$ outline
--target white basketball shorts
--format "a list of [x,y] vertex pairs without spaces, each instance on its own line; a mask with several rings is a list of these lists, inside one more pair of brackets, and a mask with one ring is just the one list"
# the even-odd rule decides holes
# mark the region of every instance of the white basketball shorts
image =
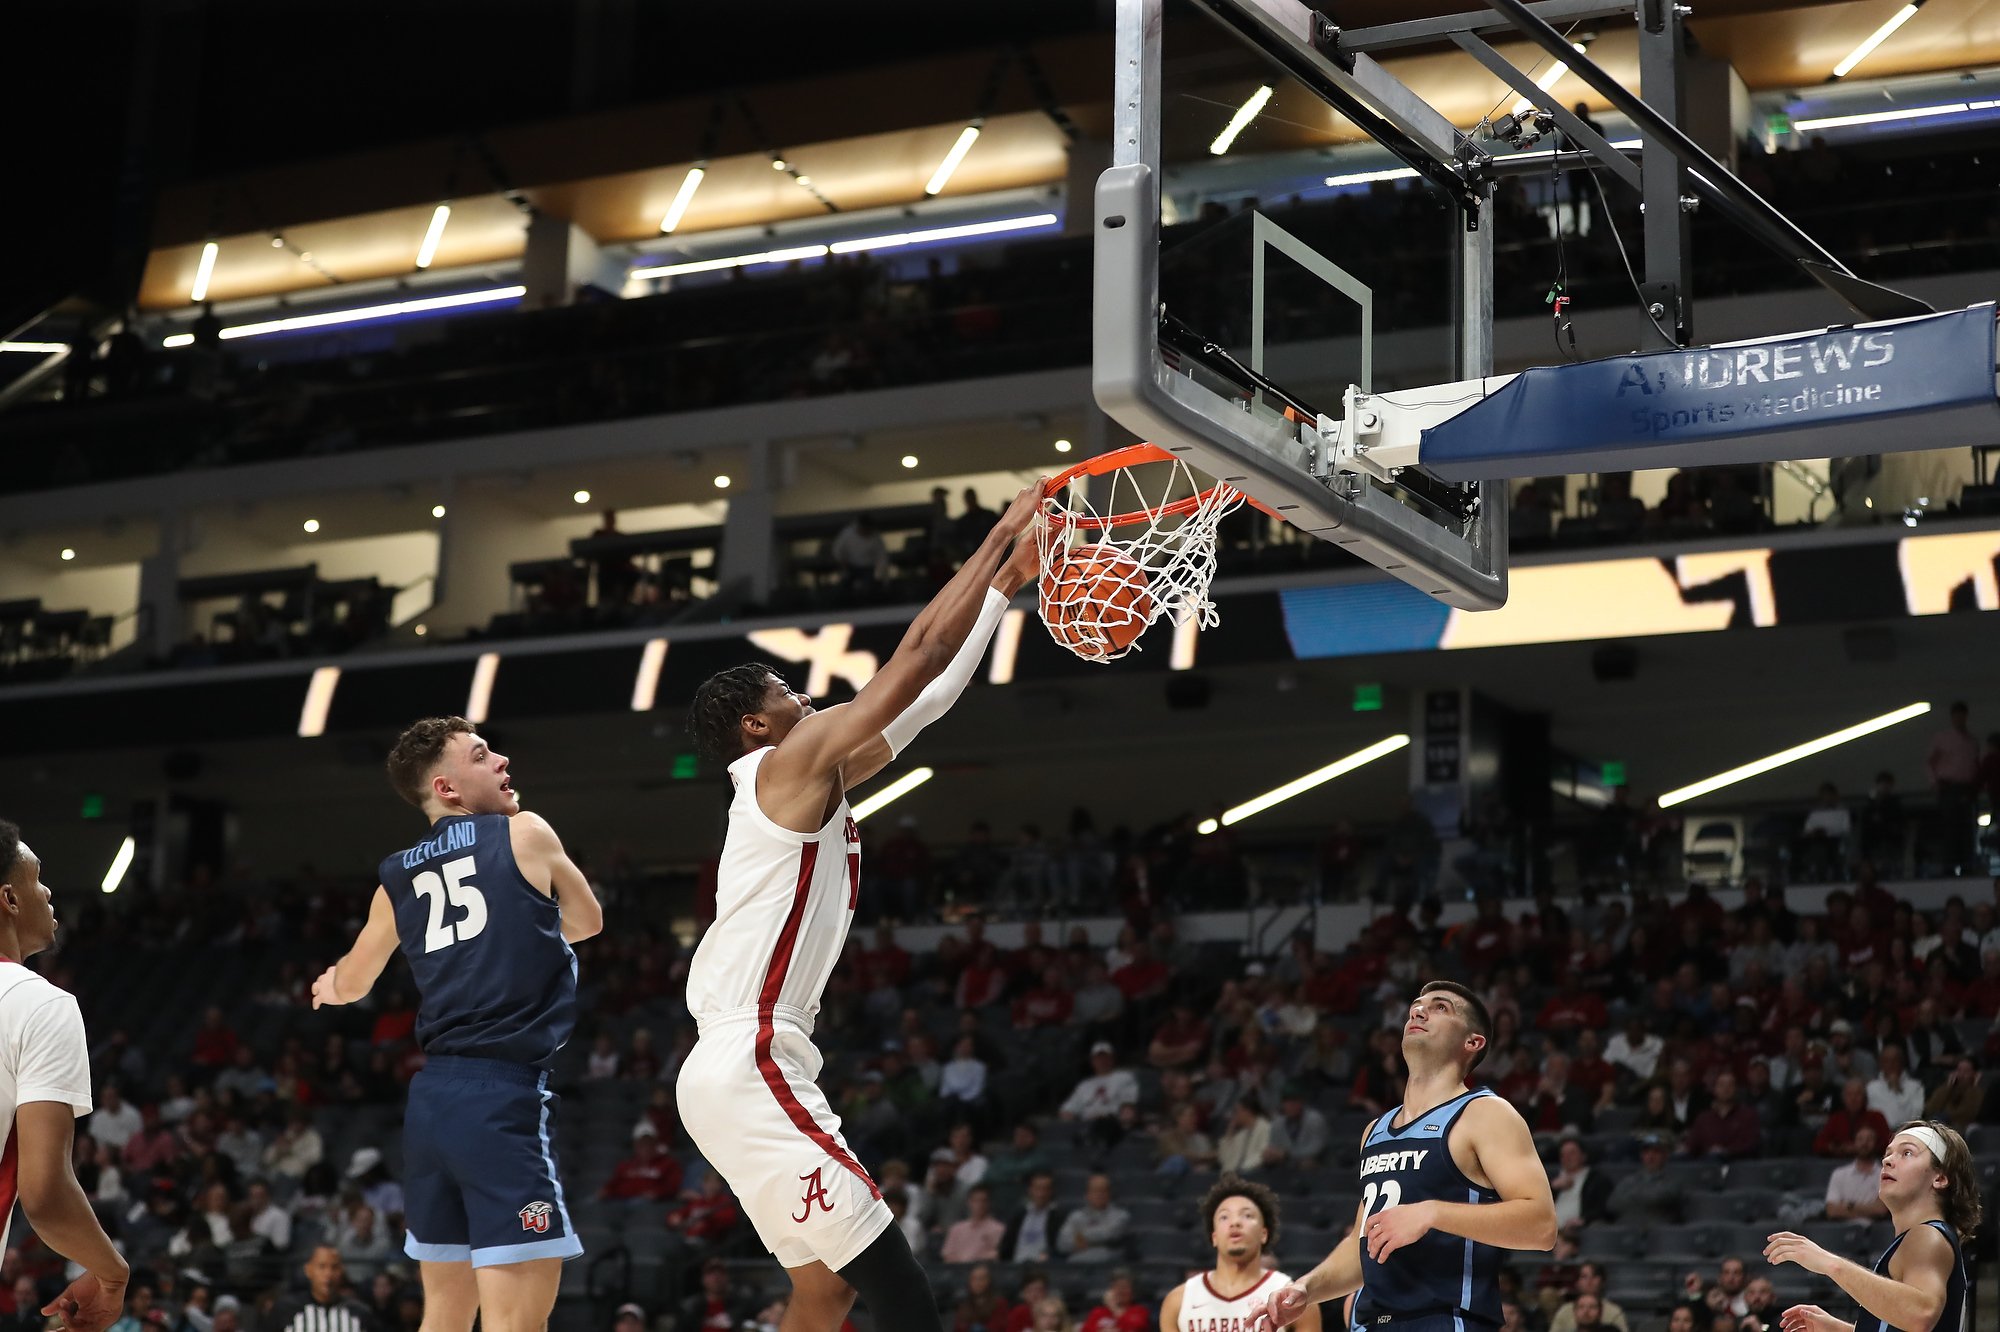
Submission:
[[724,1176],[766,1248],[788,1269],[817,1260],[836,1272],[853,1260],[894,1220],[876,1185],[840,1135],[840,1122],[816,1084],[823,1058],[810,1039],[810,1016],[782,1005],[771,1010],[748,1008],[700,1019],[700,1037],[680,1070],[677,1083],[678,1109],[688,1133],[709,1164]]

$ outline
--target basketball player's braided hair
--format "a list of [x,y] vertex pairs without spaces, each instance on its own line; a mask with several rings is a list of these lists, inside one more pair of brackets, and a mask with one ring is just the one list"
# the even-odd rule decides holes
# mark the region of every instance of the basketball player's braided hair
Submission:
[[743,755],[741,718],[748,714],[762,711],[770,679],[781,674],[775,667],[757,661],[715,673],[697,689],[686,727],[702,757],[727,764]]
[[1268,1251],[1275,1247],[1279,1231],[1279,1201],[1275,1192],[1266,1185],[1231,1174],[1223,1174],[1207,1192],[1200,1207],[1205,1229],[1213,1234],[1216,1212],[1224,1202],[1233,1197],[1247,1198],[1258,1210],[1267,1233],[1264,1250]]

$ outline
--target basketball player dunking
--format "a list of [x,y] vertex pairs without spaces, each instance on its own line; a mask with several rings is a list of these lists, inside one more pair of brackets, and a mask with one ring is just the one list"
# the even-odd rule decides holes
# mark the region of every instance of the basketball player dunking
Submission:
[[1557,1239],[1552,1193],[1526,1122],[1511,1105],[1488,1089],[1467,1090],[1467,1077],[1480,1061],[1492,1028],[1484,1005],[1469,989],[1450,981],[1428,983],[1409,1009],[1401,1048],[1409,1070],[1404,1103],[1372,1123],[1361,1144],[1361,1197],[1354,1232],[1306,1277],[1273,1293],[1263,1315],[1274,1329],[1294,1323],[1307,1306],[1358,1291],[1353,1323],[1364,1332],[1485,1332],[1503,1323],[1497,1277],[1502,1249],[1549,1251]]
[[[1286,1273],[1266,1268],[1263,1255],[1276,1240],[1279,1217],[1278,1201],[1273,1191],[1263,1185],[1226,1174],[1211,1188],[1201,1204],[1215,1251],[1214,1268],[1191,1278],[1166,1296],[1160,1307],[1160,1332],[1247,1332],[1271,1292],[1291,1283]],[[1307,1306],[1295,1324],[1305,1332],[1321,1332],[1318,1307]]]
[[689,723],[704,754],[725,761],[734,790],[717,879],[717,912],[690,965],[685,995],[700,1034],[678,1077],[678,1104],[683,1123],[706,1159],[728,1181],[767,1249],[788,1269],[793,1288],[782,1332],[835,1332],[859,1293],[878,1327],[897,1332],[937,1332],[941,1325],[930,1286],[875,1184],[852,1154],[816,1081],[822,1058],[809,1039],[824,987],[843,949],[859,897],[860,847],[846,792],[890,763],[926,724],[943,715],[963,690],[1016,590],[1039,568],[1033,540],[1016,542],[1041,509],[1042,485],[1025,488],[975,552],[912,623],[898,648],[850,703],[818,711],[769,667],[757,663],[718,673],[698,689]]
[[1896,1236],[1871,1270],[1834,1255],[1804,1237],[1786,1231],[1771,1235],[1764,1256],[1774,1265],[1790,1262],[1835,1281],[1860,1307],[1863,1315],[1851,1324],[1835,1318],[1816,1305],[1799,1305],[1786,1309],[1779,1321],[1783,1332],[1961,1332],[1967,1322],[1967,1275],[1962,1248],[1980,1224],[1982,1206],[1978,1176],[1966,1141],[1945,1123],[1919,1120],[1902,1126],[1882,1156],[1879,1197],[1889,1210]]
[[387,765],[391,784],[431,822],[424,840],[383,860],[369,915],[352,949],[313,983],[313,1005],[354,1003],[367,995],[399,943],[421,996],[415,1034],[427,1060],[410,1084],[405,1125],[407,1255],[419,1261],[424,1295],[424,1332],[468,1332],[477,1313],[486,1332],[541,1332],[556,1301],[562,1262],[583,1252],[568,1215],[554,1154],[549,1069],[576,1020],[576,958],[569,944],[600,932],[603,913],[590,887],[544,818],[521,810],[509,765],[463,717],[420,720],[395,741]]

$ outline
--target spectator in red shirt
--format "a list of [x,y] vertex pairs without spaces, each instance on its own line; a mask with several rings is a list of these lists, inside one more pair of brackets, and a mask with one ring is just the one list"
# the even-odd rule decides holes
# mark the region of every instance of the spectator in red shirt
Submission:
[[1475,919],[1461,927],[1457,940],[1459,952],[1467,970],[1475,974],[1489,970],[1501,963],[1510,955],[1512,947],[1512,926],[1505,920],[1500,899],[1483,895],[1478,901]]
[[161,1122],[157,1106],[149,1103],[142,1108],[142,1127],[125,1145],[122,1156],[122,1166],[128,1176],[147,1175],[160,1167],[171,1163],[182,1153],[179,1135]]
[[869,880],[879,897],[876,909],[883,916],[905,921],[915,919],[923,906],[931,868],[930,851],[918,836],[914,818],[906,815],[900,819],[895,833],[870,851]]
[[1589,1131],[1593,1109],[1591,1098],[1569,1083],[1569,1058],[1559,1050],[1546,1055],[1538,1085],[1522,1107],[1522,1113],[1533,1133],[1559,1133],[1572,1128],[1581,1131]]
[[370,1040],[372,1045],[379,1047],[397,1045],[414,1038],[414,1029],[417,1015],[406,994],[400,991],[392,991],[387,997],[373,1025]]
[[1608,1014],[1603,1000],[1596,995],[1579,990],[1572,981],[1565,981],[1563,987],[1553,994],[1541,1009],[1536,1021],[1536,1026],[1545,1031],[1568,1032],[1581,1028],[1600,1030],[1608,1024]]
[[719,1172],[710,1170],[703,1179],[700,1191],[683,1193],[683,1203],[668,1213],[665,1219],[666,1226],[690,1241],[704,1243],[719,1242],[736,1227],[739,1217],[738,1208]]
[[1596,1030],[1587,1028],[1577,1034],[1577,1053],[1571,1063],[1568,1075],[1569,1083],[1591,1100],[1594,1106],[1601,1107],[1610,1103],[1616,1082],[1617,1069],[1603,1058],[1600,1037]]
[[2000,1014],[2000,947],[1989,946],[1981,954],[1981,975],[1961,994],[1961,1001],[1968,1016],[1989,1020]]
[[193,1063],[200,1067],[219,1070],[233,1062],[239,1041],[235,1032],[227,1025],[221,1007],[211,1006],[206,1011],[195,1038],[191,1058]]
[[1874,1130],[1877,1143],[1890,1141],[1891,1135],[1884,1115],[1868,1106],[1865,1082],[1859,1078],[1850,1078],[1843,1084],[1840,1106],[1831,1113],[1815,1137],[1813,1149],[1816,1156],[1848,1159],[1853,1155],[1856,1132],[1864,1126]]
[[677,1328],[681,1332],[733,1332],[741,1324],[751,1321],[757,1306],[733,1288],[728,1268],[720,1258],[710,1258],[704,1263],[701,1278],[701,1290],[682,1303]]
[[1210,1028],[1185,1001],[1176,1001],[1167,1020],[1155,1031],[1148,1053],[1148,1061],[1153,1067],[1163,1069],[1191,1067],[1205,1058],[1210,1040]]
[[1694,1121],[1684,1143],[1684,1150],[1688,1155],[1738,1158],[1757,1154],[1761,1144],[1761,1124],[1756,1111],[1737,1099],[1737,1079],[1733,1073],[1724,1071],[1716,1077],[1711,1104]]
[[1019,997],[1013,1007],[1013,1021],[1016,1028],[1025,1029],[1063,1025],[1068,1022],[1074,1007],[1073,997],[1065,984],[1065,972],[1060,966],[1051,966],[1042,971],[1040,983]]
[[1113,1272],[1104,1294],[1103,1301],[1088,1314],[1080,1325],[1079,1332],[1151,1332],[1152,1318],[1148,1309],[1134,1300],[1132,1277],[1126,1271],[1120,1269]]
[[1143,939],[1135,939],[1130,946],[1130,960],[1112,974],[1111,981],[1120,991],[1128,1003],[1139,1003],[1157,996],[1164,991],[1170,978],[1169,969],[1152,956],[1150,945]]
[[862,963],[876,978],[878,982],[899,988],[907,982],[911,967],[910,954],[897,944],[893,929],[887,922],[877,925],[874,936],[874,946],[863,951]]
[[994,947],[989,943],[982,942],[974,950],[970,961],[959,976],[955,992],[955,1006],[961,1010],[981,1008],[1000,1002],[1005,990],[1006,973],[999,963]]
[[995,1288],[990,1269],[984,1261],[968,1270],[965,1291],[956,1308],[953,1324],[954,1332],[1003,1332],[1010,1324],[1012,1311],[1004,1295]]
[[642,1119],[633,1131],[633,1154],[616,1165],[612,1174],[600,1191],[600,1199],[615,1200],[671,1201],[681,1193],[684,1173],[676,1159],[661,1149],[656,1130],[648,1120]]

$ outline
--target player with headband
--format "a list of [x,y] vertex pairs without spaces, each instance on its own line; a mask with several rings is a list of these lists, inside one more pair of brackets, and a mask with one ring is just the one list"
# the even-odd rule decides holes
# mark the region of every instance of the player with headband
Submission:
[[1783,1332],[1963,1332],[1966,1310],[1967,1277],[1962,1247],[1976,1231],[1983,1210],[1969,1146],[1956,1131],[1937,1121],[1911,1121],[1897,1132],[1883,1155],[1878,1197],[1889,1209],[1896,1236],[1871,1270],[1832,1254],[1798,1234],[1783,1232],[1771,1235],[1764,1255],[1773,1266],[1791,1262],[1836,1282],[1860,1307],[1863,1315],[1851,1324],[1834,1318],[1816,1305],[1796,1305],[1784,1311],[1779,1322]]

